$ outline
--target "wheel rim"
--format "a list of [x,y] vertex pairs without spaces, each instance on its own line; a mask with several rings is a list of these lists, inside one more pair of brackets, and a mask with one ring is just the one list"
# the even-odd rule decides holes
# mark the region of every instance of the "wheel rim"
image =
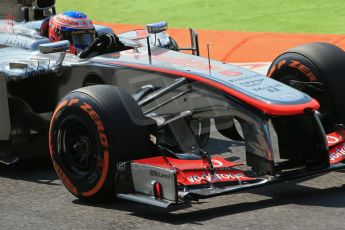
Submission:
[[61,157],[64,164],[73,175],[79,177],[85,176],[91,173],[95,167],[96,157],[95,139],[90,129],[83,121],[76,117],[72,117],[74,118],[69,118],[62,122],[61,127],[58,134],[58,139],[59,153]]

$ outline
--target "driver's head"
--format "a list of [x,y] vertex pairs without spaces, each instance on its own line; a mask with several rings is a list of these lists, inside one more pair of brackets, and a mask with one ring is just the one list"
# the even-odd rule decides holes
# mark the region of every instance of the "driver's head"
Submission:
[[69,40],[71,44],[70,52],[76,54],[88,46],[96,37],[96,31],[94,26],[89,18],[83,13],[75,11],[69,11],[54,16],[50,19],[49,24],[49,38],[51,42],[54,42],[64,40]]

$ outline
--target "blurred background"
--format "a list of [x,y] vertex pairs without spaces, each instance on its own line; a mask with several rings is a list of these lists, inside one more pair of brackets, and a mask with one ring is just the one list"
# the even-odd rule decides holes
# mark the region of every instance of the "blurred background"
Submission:
[[189,36],[187,28],[191,27],[199,31],[200,39],[201,56],[207,56],[206,47],[208,43],[214,44],[211,49],[211,58],[226,62],[239,63],[270,62],[279,54],[292,47],[311,42],[328,42],[339,46],[345,49],[345,21],[345,0],[291,0],[287,1],[275,0],[176,0],[162,0],[158,1],[154,0],[121,1],[107,0],[73,0],[65,1],[59,0],[57,4],[57,12],[69,10],[79,10],[87,14],[95,23],[110,26],[117,34],[129,30],[143,28],[146,24],[166,20],[169,25],[168,33],[177,40],[178,44],[183,47],[189,46]]
[[162,20],[167,20],[171,28],[182,28],[193,27],[197,29],[227,30],[265,32],[322,33],[340,34],[345,32],[345,15],[344,17],[345,7],[344,0],[291,0],[287,1],[275,0],[176,0],[162,0],[158,1],[154,0],[147,0],[125,1],[103,0],[96,1],[92,0],[67,0],[63,1],[57,1],[57,6],[58,12],[67,10],[76,9],[83,11],[94,20],[124,24],[134,24],[141,25]]

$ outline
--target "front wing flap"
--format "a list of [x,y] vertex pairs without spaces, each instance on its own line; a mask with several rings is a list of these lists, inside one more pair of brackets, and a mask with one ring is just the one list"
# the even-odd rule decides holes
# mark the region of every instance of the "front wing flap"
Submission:
[[214,170],[210,170],[207,161],[202,159],[198,160],[185,160],[166,157],[155,157],[136,161],[131,163],[131,171],[134,188],[134,193],[123,194],[125,193],[116,194],[120,198],[151,205],[163,208],[172,209],[187,203],[192,200],[197,200],[201,198],[213,197],[238,190],[264,184],[268,180],[261,178],[255,178],[247,176],[244,171],[232,168],[240,164],[227,161],[220,157],[213,157],[211,161],[216,162]]

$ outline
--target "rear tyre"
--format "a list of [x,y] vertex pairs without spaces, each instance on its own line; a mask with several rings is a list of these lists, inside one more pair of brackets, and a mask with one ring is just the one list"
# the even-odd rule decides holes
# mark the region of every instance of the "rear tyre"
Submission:
[[333,129],[334,124],[338,123],[345,124],[345,105],[343,101],[345,94],[344,88],[345,84],[345,52],[338,47],[334,45],[326,43],[310,43],[290,49],[277,57],[272,63],[268,71],[268,76],[300,90],[314,98],[320,103],[319,114],[320,119],[327,133]]
[[90,201],[99,201],[115,197],[115,178],[118,165],[131,160],[150,156],[151,148],[151,144],[149,140],[149,130],[147,125],[147,121],[133,98],[128,94],[120,89],[113,86],[105,85],[97,85],[79,89],[72,92],[63,98],[54,113],[51,124],[49,136],[50,140],[50,152],[54,167],[59,177],[68,190],[76,197]]

